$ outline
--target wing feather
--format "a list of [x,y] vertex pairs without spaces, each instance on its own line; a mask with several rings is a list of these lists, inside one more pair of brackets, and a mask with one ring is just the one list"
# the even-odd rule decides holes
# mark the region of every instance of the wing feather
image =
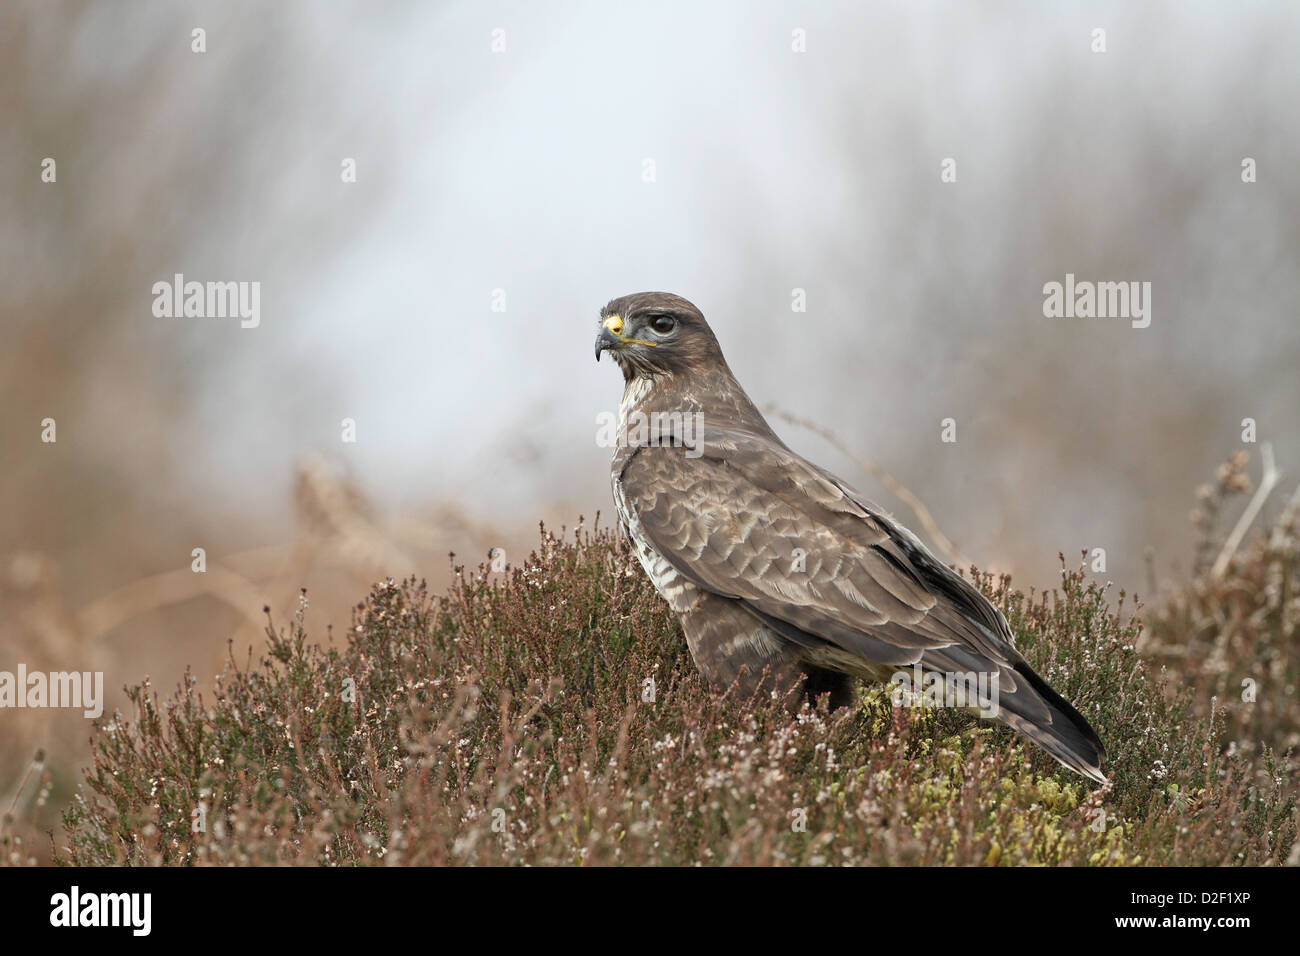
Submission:
[[918,651],[966,644],[1000,665],[1022,660],[1000,632],[1006,624],[986,613],[987,602],[871,504],[834,478],[774,441],[742,433],[706,429],[703,456],[689,459],[678,447],[644,447],[631,455],[619,478],[628,506],[635,510],[645,534],[678,571],[709,592],[739,600],[764,617],[785,622],[846,651],[883,664],[914,664]]
[[933,557],[916,537],[839,479],[804,460],[774,438],[742,430],[705,429],[700,457],[687,457],[683,448],[657,446],[634,449],[624,460],[616,480],[648,540],[681,575],[706,592],[733,600],[770,629],[813,655],[833,654],[863,663],[863,670],[919,665],[932,671],[998,673],[1001,719],[1071,767],[1096,780],[1105,780],[1098,768],[1105,751],[1085,720],[1030,669],[1013,645],[1005,618],[967,581]]

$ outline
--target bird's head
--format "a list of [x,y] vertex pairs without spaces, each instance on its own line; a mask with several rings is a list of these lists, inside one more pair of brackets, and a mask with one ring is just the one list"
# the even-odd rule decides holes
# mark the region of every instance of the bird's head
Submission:
[[609,351],[628,380],[641,376],[675,375],[697,369],[725,366],[717,340],[702,314],[691,302],[679,296],[661,292],[644,292],[621,297],[610,302],[602,309],[595,351],[598,362],[603,352]]

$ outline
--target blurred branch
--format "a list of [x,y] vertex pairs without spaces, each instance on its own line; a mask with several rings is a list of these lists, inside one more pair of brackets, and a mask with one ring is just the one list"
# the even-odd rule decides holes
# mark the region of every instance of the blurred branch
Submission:
[[1275,547],[1279,546],[1283,537],[1293,526],[1300,512],[1300,485],[1297,486],[1284,510],[1281,518],[1274,528],[1271,544]]
[[76,613],[81,632],[87,640],[93,641],[122,623],[146,612],[206,595],[215,596],[261,627],[262,623],[257,613],[266,602],[254,584],[241,576],[218,566],[209,565],[205,573],[196,573],[188,567],[153,575],[136,581],[88,604]]
[[764,411],[791,424],[810,430],[823,438],[857,465],[877,479],[888,490],[907,505],[937,548],[944,553],[950,562],[961,568],[971,567],[973,563],[939,528],[930,511],[919,498],[894,477],[874,463],[855,454],[843,443],[833,431],[811,420],[794,415],[773,404],[765,406]]
[[1281,479],[1282,473],[1276,468],[1271,443],[1263,443],[1262,448],[1263,474],[1258,489],[1226,541],[1222,550],[1211,568],[1210,576],[1213,580],[1222,577],[1250,527],[1273,489]]
[[[373,573],[410,574],[419,566],[368,518],[368,504],[358,489],[335,473],[322,459],[312,458],[299,464],[294,502],[305,529],[290,544],[258,549],[226,557],[224,567],[209,561],[206,572],[197,573],[187,567],[156,574],[135,581],[82,607],[76,614],[76,629],[84,640],[91,643],[120,624],[154,610],[204,596],[214,597],[238,611],[242,618],[233,639],[262,632],[266,625],[258,612],[276,596],[297,591],[309,570],[327,557],[330,564],[373,579]],[[231,569],[231,565],[245,566],[243,574]]]

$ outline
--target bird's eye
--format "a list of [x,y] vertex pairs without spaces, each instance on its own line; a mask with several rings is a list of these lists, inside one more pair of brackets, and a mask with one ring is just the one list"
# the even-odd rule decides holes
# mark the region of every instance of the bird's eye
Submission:
[[670,316],[664,315],[657,315],[650,320],[649,325],[658,334],[665,335],[673,331],[676,323],[674,319]]

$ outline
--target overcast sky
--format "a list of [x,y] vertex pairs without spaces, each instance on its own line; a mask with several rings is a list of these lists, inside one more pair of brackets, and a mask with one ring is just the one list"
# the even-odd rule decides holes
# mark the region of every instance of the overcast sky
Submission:
[[[1181,558],[1193,489],[1240,443],[1240,420],[1253,416],[1294,479],[1300,478],[1296,178],[1300,11],[1294,4],[677,3],[345,4],[115,3],[11,15],[23,57],[9,69],[21,115],[5,134],[5,166],[30,180],[6,219],[6,322],[64,328],[46,352],[51,397],[77,328],[98,337],[81,366],[84,430],[111,470],[152,463],[131,482],[170,507],[262,519],[284,514],[295,462],[314,452],[351,470],[380,510],[399,515],[448,502],[508,530],[610,508],[606,451],[595,444],[597,413],[616,407],[622,382],[611,364],[591,361],[596,315],[608,298],[649,288],[677,292],[703,308],[750,395],[820,421],[920,493],[968,555],[1039,581],[1050,579],[1056,551],[1107,545],[1117,575],[1137,576],[1148,543]],[[189,279],[261,282],[261,325],[153,316],[151,285],[179,272]],[[1043,285],[1069,273],[1088,280],[1152,282],[1152,324],[1043,317]],[[910,521],[897,502],[818,438],[781,424],[786,440]],[[53,220],[33,169],[44,155],[58,155],[63,218]],[[940,421],[957,419],[958,443],[940,443]],[[340,442],[341,419],[357,420],[357,444]],[[1258,182],[1241,182],[1242,158],[1257,160]],[[206,29],[206,53],[191,52],[193,28]],[[356,159],[357,182],[341,182],[343,159]],[[944,159],[956,159],[957,182],[940,181]],[[791,311],[793,289],[806,289],[807,312]]]

